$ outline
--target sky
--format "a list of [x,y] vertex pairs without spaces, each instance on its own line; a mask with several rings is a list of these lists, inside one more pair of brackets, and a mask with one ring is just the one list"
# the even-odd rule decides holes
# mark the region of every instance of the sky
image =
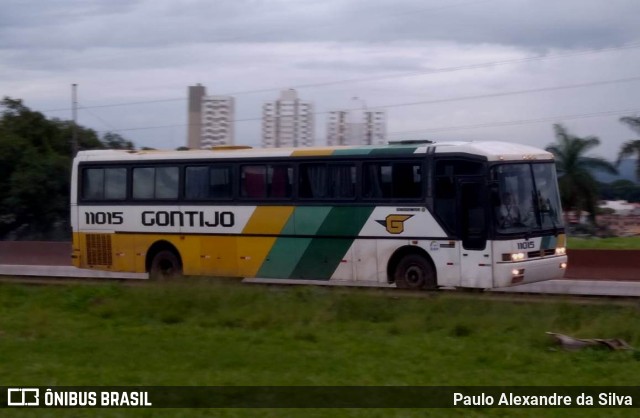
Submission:
[[78,122],[99,132],[115,131],[140,146],[171,150],[187,143],[187,86],[202,83],[210,94],[233,95],[236,103],[235,144],[260,145],[262,105],[277,98],[283,89],[296,88],[301,99],[314,103],[316,145],[325,145],[326,111],[367,107],[387,110],[389,139],[474,140],[501,140],[543,147],[554,142],[553,123],[562,123],[573,135],[598,137],[602,143],[593,154],[614,160],[622,143],[639,136],[618,120],[623,116],[640,116],[640,0],[625,0],[308,0],[0,0],[0,95],[21,99],[31,108],[52,118],[71,119],[71,84],[78,84]]

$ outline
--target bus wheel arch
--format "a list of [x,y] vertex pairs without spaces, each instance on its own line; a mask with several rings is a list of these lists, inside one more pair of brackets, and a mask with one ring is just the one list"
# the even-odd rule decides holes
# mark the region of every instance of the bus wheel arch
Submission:
[[427,252],[421,248],[413,246],[404,246],[395,251],[391,257],[387,266],[387,276],[389,283],[395,283],[398,288],[413,289],[426,289],[430,290],[437,289],[437,272],[434,262]]
[[182,259],[179,252],[174,245],[166,241],[157,241],[151,246],[147,252],[145,262],[146,270],[149,274],[150,278],[172,278],[180,276],[183,274],[183,266]]

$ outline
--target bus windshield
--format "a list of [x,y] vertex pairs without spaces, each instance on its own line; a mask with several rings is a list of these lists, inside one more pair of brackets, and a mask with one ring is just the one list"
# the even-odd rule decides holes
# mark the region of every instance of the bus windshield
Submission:
[[554,230],[563,227],[562,214],[554,163],[530,164],[524,163],[508,164],[496,166],[491,169],[492,189],[492,210],[496,232],[504,234],[526,233],[536,231]]

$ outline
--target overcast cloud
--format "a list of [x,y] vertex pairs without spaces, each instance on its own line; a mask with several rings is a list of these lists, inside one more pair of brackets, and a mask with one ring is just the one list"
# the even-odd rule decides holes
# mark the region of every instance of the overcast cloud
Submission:
[[[186,143],[186,87],[201,82],[211,94],[236,93],[236,143],[259,145],[261,103],[278,97],[278,89],[299,86],[299,96],[316,104],[316,143],[325,144],[325,111],[360,106],[387,108],[389,138],[494,139],[544,146],[553,141],[551,123],[564,123],[574,135],[598,135],[603,144],[596,153],[613,159],[621,143],[635,134],[618,121],[620,116],[640,114],[639,80],[572,88],[489,97],[504,93],[640,77],[640,2],[634,0],[331,0],[320,2],[296,0],[0,0],[0,95],[23,99],[27,105],[52,117],[70,118],[70,84],[79,83],[80,123],[100,131],[115,130],[138,145],[173,149]],[[579,118],[575,116],[625,110],[614,114]],[[526,60],[541,54],[550,58]],[[117,103],[114,107],[90,107]],[[354,82],[331,84],[344,79]],[[479,64],[501,62],[492,66]]]

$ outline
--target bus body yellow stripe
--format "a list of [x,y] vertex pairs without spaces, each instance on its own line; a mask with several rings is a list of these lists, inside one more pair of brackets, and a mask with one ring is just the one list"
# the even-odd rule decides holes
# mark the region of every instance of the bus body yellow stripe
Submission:
[[[238,263],[240,276],[249,277],[254,277],[266,258],[274,244],[277,238],[275,237],[260,237],[242,236],[237,238],[238,254]],[[280,233],[288,221],[294,210],[294,206],[258,206],[253,213],[243,230],[241,234],[269,234],[276,235]]]
[[291,155],[294,157],[299,156],[325,156],[332,155],[335,151],[331,149],[321,148],[312,148],[310,149],[300,149],[293,151]]

